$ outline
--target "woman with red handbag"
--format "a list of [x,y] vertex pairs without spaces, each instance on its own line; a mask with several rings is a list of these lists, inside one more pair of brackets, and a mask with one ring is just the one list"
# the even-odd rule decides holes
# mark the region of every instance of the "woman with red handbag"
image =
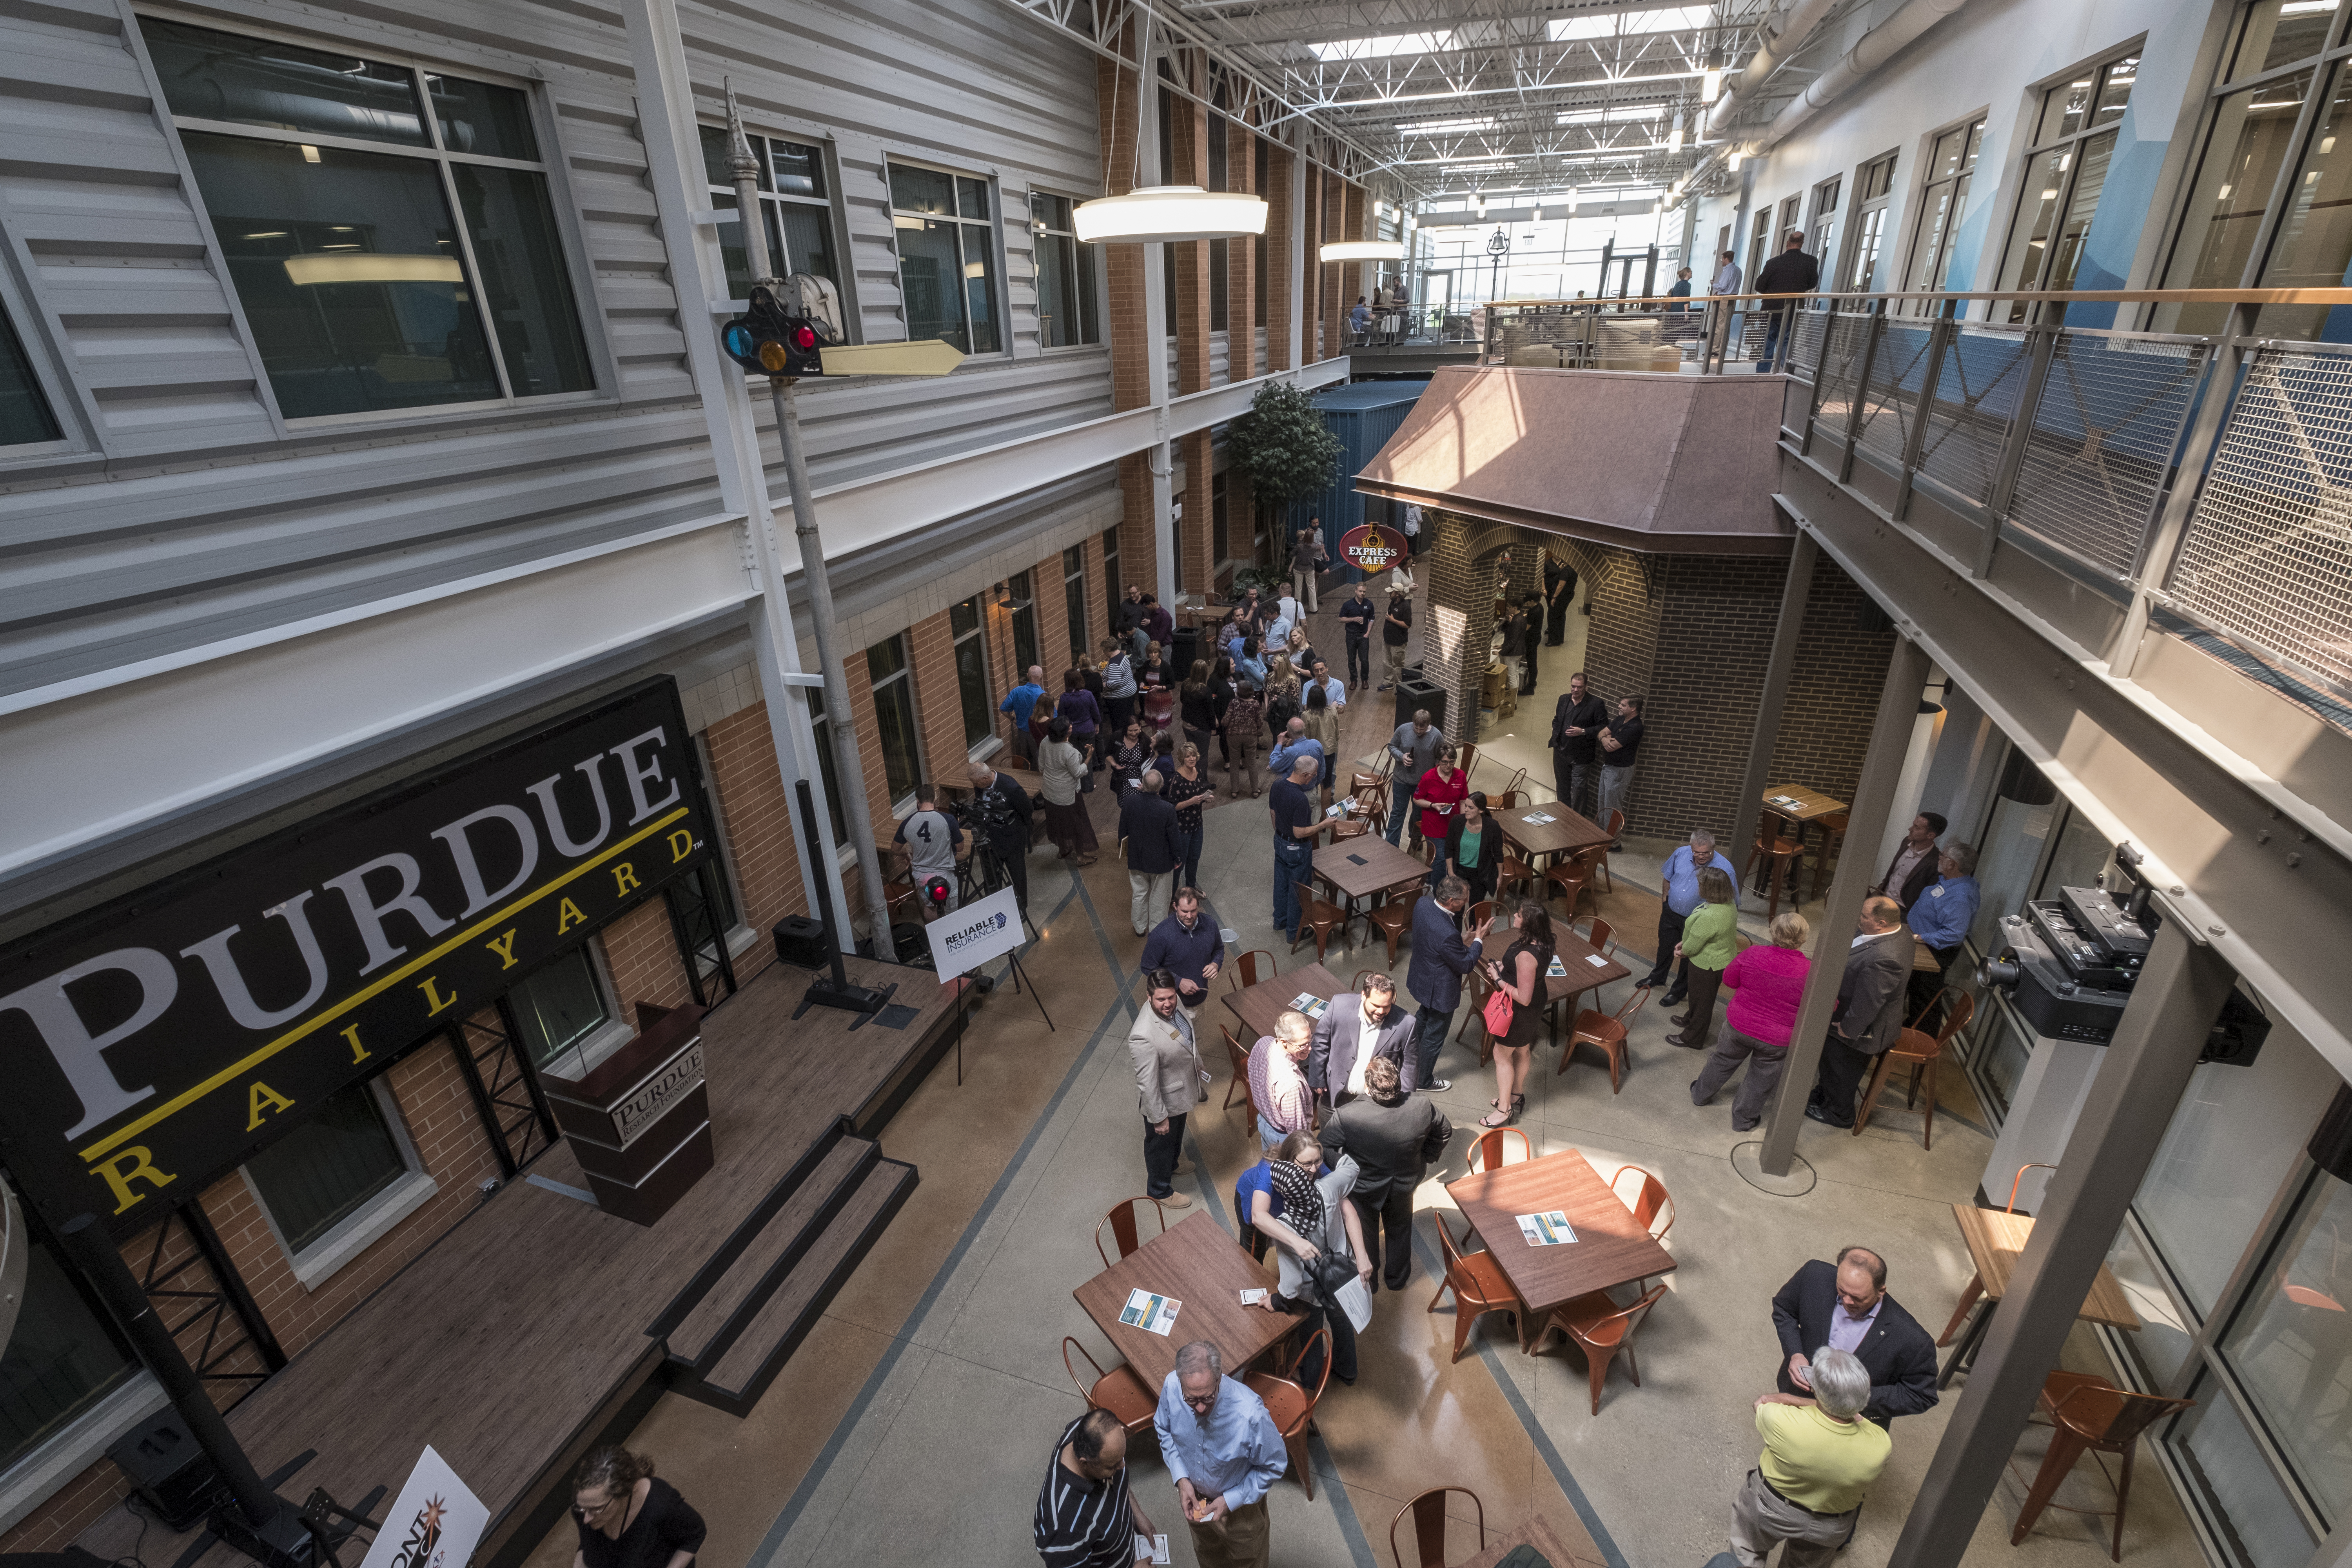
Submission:
[[1531,900],[1521,903],[1512,921],[1517,936],[1499,962],[1486,966],[1493,989],[1482,1012],[1493,1045],[1497,1087],[1493,1111],[1479,1121],[1484,1128],[1516,1124],[1523,1110],[1526,1097],[1520,1089],[1529,1076],[1531,1051],[1544,1029],[1548,1007],[1546,973],[1557,948],[1549,913],[1545,904]]

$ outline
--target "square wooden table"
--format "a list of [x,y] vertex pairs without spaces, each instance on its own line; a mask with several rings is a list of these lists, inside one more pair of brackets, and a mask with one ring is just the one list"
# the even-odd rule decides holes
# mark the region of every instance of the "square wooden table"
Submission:
[[[1275,1283],[1209,1214],[1195,1212],[1076,1289],[1073,1296],[1156,1397],[1174,1365],[1176,1350],[1192,1341],[1206,1340],[1218,1347],[1228,1374],[1234,1376],[1290,1331],[1298,1321],[1286,1314],[1239,1302],[1240,1289],[1272,1288]],[[1120,1314],[1136,1288],[1163,1295],[1181,1303],[1171,1332],[1163,1336],[1120,1321]]]
[[1389,842],[1375,833],[1326,844],[1314,851],[1311,860],[1313,875],[1332,889],[1351,919],[1357,914],[1356,902],[1418,884],[1427,877],[1431,867],[1418,857]]
[[1847,804],[1804,786],[1784,785],[1769,787],[1760,799],[1764,810],[1802,826],[1848,809]]
[[1561,1533],[1540,1516],[1532,1516],[1514,1530],[1491,1538],[1486,1549],[1456,1564],[1454,1568],[1494,1568],[1512,1551],[1522,1545],[1533,1547],[1556,1568],[1572,1568],[1575,1559]]
[[1259,1038],[1272,1034],[1274,1022],[1280,1013],[1290,1008],[1296,996],[1306,993],[1327,1000],[1345,992],[1349,986],[1319,963],[1307,964],[1279,973],[1238,991],[1229,991],[1222,999],[1244,1026],[1243,1042],[1245,1050]]
[[[1507,839],[1530,859],[1571,854],[1612,842],[1608,835],[1593,823],[1557,801],[1490,814],[1500,826]],[[1555,819],[1549,823],[1530,822],[1529,816],[1549,816]]]
[[[1952,1208],[1977,1271],[1964,1298],[1964,1304],[1980,1294],[1986,1303],[1972,1320],[1938,1378],[1938,1387],[1948,1386],[1954,1374],[1972,1357],[2005,1290],[2034,1225],[2033,1217],[1955,1203]],[[2143,1326],[2118,1280],[2103,1261],[2078,1317],[2093,1322],[2136,1331]]]
[[[1450,1184],[1445,1188],[1513,1287],[1523,1305],[1520,1320],[1523,1352],[1538,1339],[1551,1310],[1584,1295],[1674,1270],[1676,1260],[1654,1240],[1577,1150],[1568,1151],[1469,1175]],[[1563,1211],[1576,1233],[1578,1241],[1549,1247],[1530,1246],[1517,1226],[1518,1214]]]

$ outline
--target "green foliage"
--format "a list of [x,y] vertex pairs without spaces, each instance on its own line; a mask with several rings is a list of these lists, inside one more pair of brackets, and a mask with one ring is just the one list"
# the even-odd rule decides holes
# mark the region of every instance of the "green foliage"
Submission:
[[1263,596],[1273,598],[1286,591],[1291,581],[1286,570],[1268,566],[1248,565],[1235,571],[1233,581],[1233,590],[1237,595],[1252,587],[1257,588]]
[[1307,394],[1277,382],[1262,387],[1253,399],[1250,412],[1232,422],[1227,442],[1231,459],[1248,478],[1256,505],[1276,509],[1327,489],[1336,481],[1342,449],[1338,437],[1329,430]]

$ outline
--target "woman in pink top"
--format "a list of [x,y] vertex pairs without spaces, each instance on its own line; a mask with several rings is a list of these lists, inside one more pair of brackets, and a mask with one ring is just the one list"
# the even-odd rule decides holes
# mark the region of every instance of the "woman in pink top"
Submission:
[[1751,945],[1737,954],[1724,972],[1720,985],[1733,994],[1725,1019],[1727,1026],[1690,1089],[1693,1104],[1705,1107],[1746,1059],[1750,1064],[1734,1099],[1733,1129],[1743,1131],[1758,1127],[1780,1079],[1811,963],[1803,951],[1811,934],[1808,921],[1793,911],[1777,915],[1769,927],[1769,945]]

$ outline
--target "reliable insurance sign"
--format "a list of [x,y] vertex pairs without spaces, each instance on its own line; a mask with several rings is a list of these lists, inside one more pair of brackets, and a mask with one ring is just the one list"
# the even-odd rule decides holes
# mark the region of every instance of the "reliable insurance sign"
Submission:
[[618,912],[709,857],[699,778],[672,681],[653,682],[333,815],[258,843],[0,952],[0,1056],[9,1089],[0,1099],[0,1139],[8,1170],[54,1222],[91,1211],[126,1233],[314,1113],[327,1099],[478,1009]]

